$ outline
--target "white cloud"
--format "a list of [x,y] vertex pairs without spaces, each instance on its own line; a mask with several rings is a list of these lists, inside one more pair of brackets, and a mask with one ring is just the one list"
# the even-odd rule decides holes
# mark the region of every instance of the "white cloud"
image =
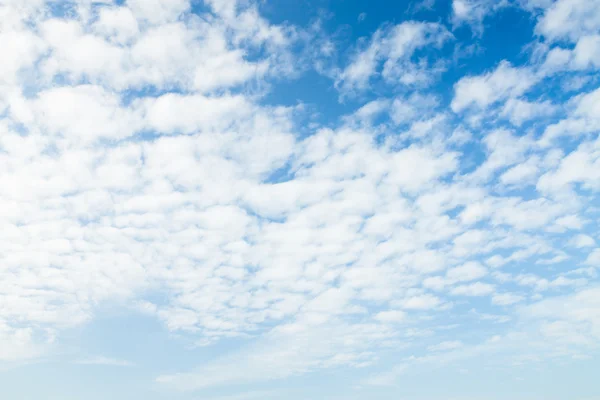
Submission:
[[578,0],[558,0],[545,10],[544,14],[539,20],[535,29],[538,34],[545,36],[552,40],[567,39],[575,42],[577,39],[586,34],[595,33],[600,29],[600,6],[596,1]]
[[429,309],[437,307],[441,302],[441,300],[435,296],[428,294],[422,294],[424,295],[419,295],[408,298],[402,302],[402,306],[407,309]]
[[585,262],[585,264],[590,265],[596,267],[600,266],[600,249],[594,249],[588,256]]
[[[0,66],[0,85],[17,83],[19,76],[19,72],[30,68],[42,54],[46,47],[44,41],[33,32],[23,29],[3,29],[0,33],[0,41],[4,43],[2,51],[2,62]],[[3,16],[7,21],[11,20],[11,16]]]
[[38,119],[36,123],[49,134],[65,137],[69,140],[85,142],[93,142],[99,139],[123,139],[133,134],[139,127],[141,122],[139,118],[132,110],[122,107],[120,98],[117,94],[107,91],[102,87],[91,85],[84,85],[80,86],[55,88],[43,91],[31,103],[29,111],[33,117]]
[[[498,129],[490,132],[484,137],[482,141],[488,153],[486,160],[478,166],[478,167],[469,177],[476,180],[489,179],[497,170],[514,165],[525,160],[525,154],[533,148],[534,142],[530,136],[517,136],[514,131],[503,129]],[[512,175],[516,172],[511,172]]]
[[190,8],[190,0],[127,0],[125,4],[140,21],[155,24],[164,23],[176,20],[182,14]]
[[[582,36],[573,48],[566,48],[555,46],[548,50],[540,70],[544,75],[550,75],[562,72],[592,72],[600,66],[600,56],[597,55],[600,48],[600,34]],[[572,90],[578,90],[585,84],[589,77],[583,76],[573,76],[567,78],[566,82],[569,83],[566,87],[572,87]]]
[[493,293],[495,289],[494,285],[489,284],[480,282],[469,284],[456,286],[451,289],[450,293],[454,295],[461,296],[484,296]]
[[423,285],[427,288],[439,291],[444,289],[448,286],[463,282],[467,282],[479,279],[487,275],[487,269],[477,262],[470,261],[465,264],[448,269],[444,277],[436,276],[427,278],[423,281]]
[[573,57],[572,64],[575,69],[600,68],[600,35],[596,34],[596,35],[583,36],[578,41],[576,46],[573,51]]
[[584,142],[574,151],[569,154],[561,160],[559,166],[555,169],[547,172],[539,178],[537,185],[538,190],[548,193],[554,193],[568,189],[573,184],[578,183],[589,189],[599,188],[600,182],[600,176],[597,171],[600,164],[600,154],[598,150],[598,142],[594,143]]
[[142,111],[148,128],[165,133],[184,133],[224,131],[235,122],[235,118],[248,119],[252,112],[252,105],[242,96],[225,96],[214,98],[210,98],[200,95],[182,95],[169,93],[156,98],[152,98],[139,103],[139,107]]
[[483,23],[485,17],[508,5],[507,1],[473,0],[452,0],[452,22],[455,27],[457,27],[463,24],[469,24],[474,33],[478,35],[482,35],[484,30]]
[[407,21],[387,29],[380,29],[373,34],[366,48],[358,50],[353,56],[350,63],[342,70],[336,82],[336,86],[343,92],[350,93],[363,90],[369,87],[371,78],[378,74],[388,83],[394,85],[400,84],[408,86],[428,84],[436,74],[432,66],[428,65],[424,66],[412,60],[413,53],[418,49],[427,48],[439,49],[447,41],[451,38],[451,34],[441,25],[434,23],[427,23]]
[[539,119],[542,117],[550,116],[557,112],[557,108],[552,103],[547,100],[539,103],[531,102],[519,99],[511,98],[505,104],[500,115],[507,117],[513,125],[520,126],[525,122],[534,119]]
[[415,91],[410,97],[406,98],[399,97],[394,100],[391,106],[390,114],[393,121],[397,124],[409,123],[416,119],[421,119],[432,114],[432,110],[438,106],[439,101],[434,95],[423,95]]
[[588,235],[583,234],[579,234],[579,235],[574,236],[569,242],[570,245],[577,248],[591,247],[595,246],[595,242],[596,243],[594,239]]
[[392,323],[401,322],[405,320],[406,319],[406,315],[407,314],[402,311],[396,310],[392,311],[385,311],[378,313],[375,317],[375,319],[381,322],[388,322]]
[[475,280],[481,278],[487,274],[487,270],[480,264],[475,262],[469,262],[461,266],[456,267],[449,269],[446,275],[448,278],[454,282],[462,282]]
[[502,293],[500,294],[495,294],[492,298],[492,303],[498,305],[505,306],[514,304],[519,302],[523,300],[523,296],[512,293]]
[[[290,73],[295,68],[286,46],[296,40],[286,27],[271,25],[258,15],[253,7],[247,8],[234,15],[239,23],[233,25],[226,15],[200,19],[190,12],[190,2],[186,0],[167,1],[163,0],[140,1],[132,0],[121,6],[102,6],[89,29],[80,7],[81,18],[66,19],[52,18],[40,22],[41,40],[28,39],[31,56],[36,57],[35,48],[46,45],[51,51],[42,61],[42,76],[45,82],[50,82],[57,77],[76,83],[102,84],[118,90],[155,88],[166,89],[196,90],[206,93],[237,87],[268,74]],[[269,52],[249,62],[248,54],[261,46],[268,46]],[[24,45],[22,52],[29,48]]]
[[544,134],[540,140],[540,144],[547,146],[562,136],[568,135],[574,137],[585,135],[595,132],[600,128],[600,120],[598,112],[600,108],[600,87],[590,92],[583,93],[573,97],[569,102],[571,111],[567,117],[554,124],[547,126],[544,131]]
[[500,181],[502,184],[509,185],[523,186],[528,184],[535,183],[535,179],[539,174],[539,165],[540,161],[538,157],[533,156],[523,163],[515,165],[509,169],[500,176]]
[[495,70],[479,76],[474,76],[462,78],[454,85],[455,94],[451,105],[453,112],[460,112],[470,107],[485,108],[497,102],[508,98],[521,96],[536,83],[538,79],[534,73],[526,67],[514,67],[508,62],[502,61]]
[[139,26],[133,11],[127,7],[104,7],[99,11],[97,20],[93,25],[94,32],[97,32],[109,40],[121,44],[125,44],[136,38],[139,34]]

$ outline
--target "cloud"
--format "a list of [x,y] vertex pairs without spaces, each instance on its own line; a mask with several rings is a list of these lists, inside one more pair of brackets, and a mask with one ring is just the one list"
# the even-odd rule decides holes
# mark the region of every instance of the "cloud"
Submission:
[[600,263],[600,250],[598,249],[594,249],[588,256],[585,262],[587,265],[591,265],[595,267],[597,267]]
[[335,86],[344,93],[351,93],[368,89],[371,80],[376,74],[380,74],[384,81],[392,85],[400,84],[410,86],[428,84],[435,75],[435,69],[426,64],[413,61],[413,55],[417,50],[429,48],[438,49],[453,36],[441,25],[436,23],[427,23],[408,21],[391,27],[380,29],[373,34],[367,46],[363,49],[359,49],[352,57],[350,62],[341,72]]
[[569,39],[567,40],[575,41],[582,36],[589,33],[596,33],[600,27],[599,19],[600,13],[600,6],[595,2],[591,2],[583,0],[560,0],[555,2],[545,10],[544,14],[539,20],[535,29],[538,34],[543,35],[552,40]]
[[395,98],[391,106],[390,114],[393,121],[397,124],[409,123],[417,119],[423,119],[424,117],[432,115],[432,111],[439,105],[439,100],[433,95],[423,95],[416,91],[407,98]]
[[404,312],[400,311],[385,311],[378,313],[375,317],[376,320],[383,322],[401,322],[406,319],[406,315]]
[[483,109],[501,100],[520,96],[527,92],[537,81],[538,79],[532,71],[526,67],[513,67],[508,61],[503,61],[492,71],[481,75],[461,78],[454,86],[455,93],[451,105],[453,112],[460,112],[470,107],[475,107]]
[[507,185],[525,185],[535,183],[539,173],[539,168],[540,159],[534,156],[527,160],[526,162],[518,164],[504,172],[500,177],[500,183]]
[[152,24],[165,23],[175,20],[182,14],[189,9],[190,5],[189,0],[177,0],[173,1],[161,0],[151,0],[147,1],[139,0],[127,0],[126,4],[136,18],[144,22],[147,22]]
[[402,303],[403,307],[407,309],[429,309],[437,307],[441,303],[440,299],[432,295],[428,294],[424,294],[422,295],[418,295],[410,297]]
[[538,103],[534,103],[518,99],[510,98],[505,104],[501,113],[501,115],[507,117],[513,125],[520,126],[525,122],[534,119],[538,120],[543,117],[551,116],[556,113],[557,109],[551,102],[547,101]]
[[583,234],[579,234],[571,239],[570,241],[570,245],[579,248],[589,247],[593,247],[595,244],[595,240],[591,237],[588,235]]
[[486,283],[477,282],[470,284],[457,286],[451,289],[451,294],[455,295],[464,296],[483,296],[488,295],[494,292],[494,286]]
[[[245,23],[233,25],[226,15],[201,20],[190,11],[190,4],[188,0],[167,1],[161,0],[143,1],[135,0],[120,6],[101,7],[97,18],[88,30],[85,20],[77,19],[50,18],[40,23],[41,39],[33,37],[27,38],[32,56],[41,56],[41,51],[35,52],[36,43],[45,41],[51,52],[41,60],[40,72],[44,81],[51,81],[58,76],[71,82],[101,84],[119,90],[131,88],[140,89],[148,85],[163,89],[178,88],[182,90],[192,89],[205,93],[238,87],[270,73],[277,74],[289,69],[289,55],[286,51],[286,45],[296,40],[286,28],[269,25],[252,7],[243,9],[235,16]],[[248,61],[248,53],[261,46],[267,46],[272,52],[252,61]]]
[[523,300],[523,296],[511,293],[503,293],[501,294],[497,294],[492,297],[492,303],[497,305],[504,306],[511,305],[519,302]]
[[562,119],[556,123],[546,126],[544,133],[540,141],[542,145],[548,146],[553,141],[563,136],[575,136],[586,135],[596,131],[600,125],[600,120],[597,113],[600,102],[600,89],[596,89],[586,93],[582,93],[572,98],[568,104],[572,110],[567,118]]
[[543,192],[554,192],[566,190],[573,184],[578,183],[585,187],[592,188],[597,187],[600,182],[600,178],[596,172],[596,167],[599,162],[597,147],[598,143],[584,143],[577,149],[563,158],[557,168],[547,172],[539,178],[537,185],[538,189]]
[[446,275],[442,277],[438,276],[427,278],[423,281],[423,285],[434,290],[442,290],[449,286],[453,285],[460,282],[467,282],[479,279],[487,275],[487,269],[477,262],[470,261],[462,265],[451,268],[447,270]]
[[470,281],[481,278],[486,275],[487,271],[484,267],[477,263],[473,262],[469,262],[461,266],[449,269],[446,275],[449,279],[455,282],[459,282]]
[[507,6],[509,2],[503,1],[477,0],[452,0],[452,24],[456,27],[460,26],[464,24],[468,24],[476,35],[482,36],[484,29],[483,22],[485,17]]

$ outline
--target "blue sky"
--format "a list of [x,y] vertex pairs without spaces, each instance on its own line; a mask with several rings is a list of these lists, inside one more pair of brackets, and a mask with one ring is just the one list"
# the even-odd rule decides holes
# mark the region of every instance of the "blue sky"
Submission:
[[600,2],[595,0],[422,0],[393,2],[346,0],[150,0],[100,1],[0,0],[0,297],[0,397],[10,399],[98,400],[102,399],[193,400],[308,399],[351,400],[600,400],[595,371],[600,370],[600,200]]

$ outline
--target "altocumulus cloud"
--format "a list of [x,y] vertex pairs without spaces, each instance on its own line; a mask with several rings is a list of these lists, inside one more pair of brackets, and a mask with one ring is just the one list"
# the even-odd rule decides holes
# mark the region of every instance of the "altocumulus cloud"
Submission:
[[[443,12],[430,0],[391,22],[373,12],[356,12],[355,25],[382,21],[359,36],[349,33],[333,11],[316,13],[309,22],[277,17],[277,5],[249,0],[164,0],[90,1],[0,0],[0,337],[0,363],[4,368],[51,359],[59,363],[76,353],[79,366],[142,368],[142,363],[123,349],[88,358],[78,338],[113,305],[161,324],[171,342],[183,341],[211,357],[162,370],[157,360],[146,382],[170,393],[218,390],[215,398],[277,397],[275,389],[297,378],[316,379],[316,371],[352,376],[355,391],[376,386],[386,399],[407,374],[442,366],[500,368],[551,361],[574,362],[597,357],[600,341],[599,231],[600,149],[600,90],[597,77],[600,61],[600,1],[576,0],[499,2],[456,0]],[[513,56],[481,53],[488,31],[503,13],[523,14],[532,26]],[[232,385],[257,386],[240,393]]]

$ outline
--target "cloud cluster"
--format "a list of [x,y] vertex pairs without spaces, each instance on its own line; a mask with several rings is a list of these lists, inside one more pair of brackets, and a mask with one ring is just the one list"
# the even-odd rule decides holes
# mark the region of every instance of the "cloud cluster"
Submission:
[[441,24],[412,21],[408,21],[397,25],[379,29],[372,36],[364,48],[359,48],[351,59],[349,64],[343,68],[336,80],[336,86],[344,93],[354,93],[368,89],[371,81],[375,76],[380,77],[387,83],[392,85],[421,86],[430,84],[437,74],[443,70],[444,65],[432,61],[431,52],[440,49],[444,44],[452,39],[450,32]]
[[[303,107],[276,106],[263,101],[262,90],[275,80],[293,76],[305,63],[293,49],[313,33],[290,25],[269,23],[252,2],[206,1],[207,10],[200,13],[187,1],[66,2],[63,9],[39,2],[0,2],[0,42],[5,43],[0,76],[0,361],[37,358],[50,348],[62,332],[94,319],[102,305],[113,302],[160,319],[169,330],[189,336],[199,346],[234,337],[248,339],[249,346],[232,355],[221,357],[195,371],[164,375],[157,380],[186,390],[283,378],[323,368],[372,366],[385,349],[415,348],[428,354],[405,365],[481,353],[505,343],[513,350],[524,324],[550,340],[567,356],[598,345],[598,289],[591,285],[599,265],[597,195],[600,185],[600,89],[583,90],[563,102],[537,95],[535,90],[566,70],[548,68],[549,59],[565,41],[576,65],[598,68],[586,49],[597,46],[594,2],[562,0],[547,8],[527,6],[540,13],[535,31],[556,45],[521,67],[502,60],[493,70],[457,80],[449,105],[428,90],[446,67],[429,57],[454,39],[441,23],[408,22],[382,27],[355,51],[332,84],[343,94],[364,93],[376,79],[393,88],[404,85],[418,90],[406,96],[396,93],[371,101],[331,126],[310,126],[310,135],[300,134]],[[458,336],[431,341],[448,327],[430,322],[450,312],[486,320],[516,320],[513,334],[472,343]],[[485,6],[454,0],[454,19],[469,20]],[[124,366],[130,363],[99,356],[80,362]],[[403,371],[403,365],[369,382],[387,382]],[[566,136],[577,142],[571,148],[560,145]],[[575,23],[559,23],[565,14]]]

